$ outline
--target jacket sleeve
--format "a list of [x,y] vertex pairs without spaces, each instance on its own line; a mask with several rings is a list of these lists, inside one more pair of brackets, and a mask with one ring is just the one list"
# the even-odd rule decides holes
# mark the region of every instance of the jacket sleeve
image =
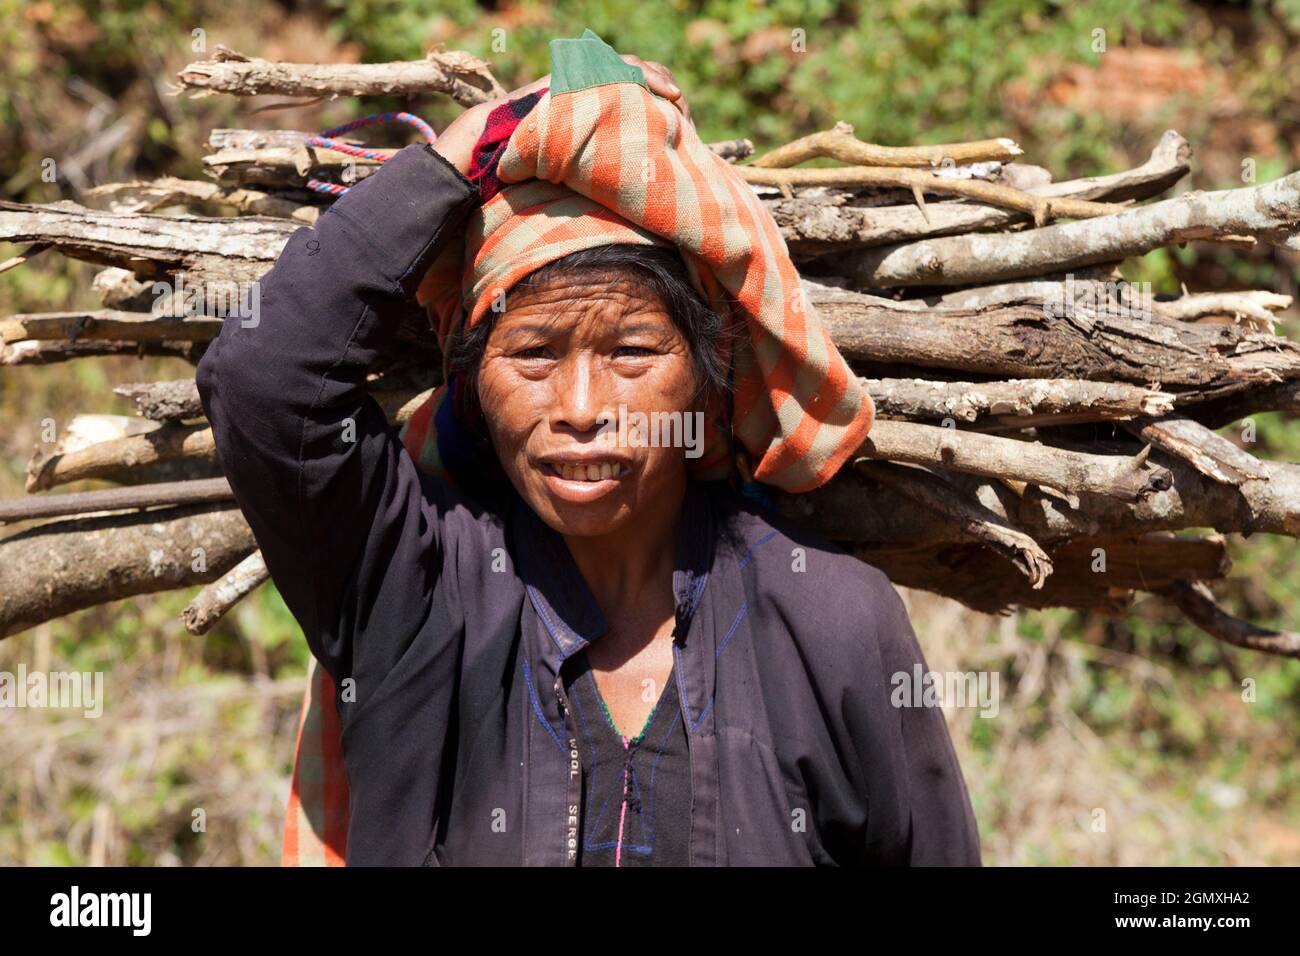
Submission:
[[903,601],[885,575],[877,570],[879,585],[873,605],[874,635],[868,655],[874,673],[858,686],[868,689],[856,735],[871,782],[869,786],[865,862],[917,866],[981,866],[978,830],[969,795],[941,707],[926,699],[916,679],[929,671]]
[[446,486],[420,474],[364,385],[366,374],[405,318],[423,319],[413,295],[428,264],[456,233],[479,196],[475,187],[429,146],[411,144],[343,196],[313,226],[294,230],[273,268],[260,281],[251,316],[230,316],[200,361],[196,378],[220,462],[284,600],[302,627],[311,650],[337,684],[354,677],[357,687],[377,686],[405,651],[430,612],[431,597],[443,563],[442,520],[453,494]]

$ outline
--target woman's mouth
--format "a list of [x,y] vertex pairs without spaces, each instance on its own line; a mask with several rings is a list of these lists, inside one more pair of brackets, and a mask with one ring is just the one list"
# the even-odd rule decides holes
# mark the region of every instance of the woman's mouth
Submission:
[[626,463],[614,461],[577,464],[557,462],[541,462],[539,469],[545,478],[546,485],[555,496],[567,501],[582,503],[599,498],[613,490],[631,474],[631,468]]
[[542,467],[549,469],[551,473],[567,480],[592,482],[617,477],[624,477],[630,470],[627,466],[617,462],[607,462],[587,464],[573,464],[544,462]]

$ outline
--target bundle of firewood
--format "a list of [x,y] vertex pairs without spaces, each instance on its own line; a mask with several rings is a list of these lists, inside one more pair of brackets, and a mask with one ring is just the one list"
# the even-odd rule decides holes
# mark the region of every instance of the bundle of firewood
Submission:
[[[1300,409],[1300,347],[1275,334],[1274,319],[1291,299],[1265,291],[1160,296],[1120,278],[1120,264],[1157,248],[1198,239],[1246,250],[1262,242],[1300,251],[1300,172],[1263,185],[1160,199],[1189,172],[1190,145],[1169,130],[1141,166],[1111,175],[1057,182],[1008,139],[901,149],[867,144],[843,123],[755,158],[744,138],[713,145],[763,197],[805,278],[805,291],[877,405],[878,420],[859,454],[831,483],[811,495],[775,495],[776,506],[887,572],[897,584],[934,591],[988,612],[1063,606],[1121,614],[1139,589],[1162,594],[1206,632],[1237,645],[1300,657],[1300,636],[1259,629],[1217,608],[1206,582],[1226,576],[1229,563],[1223,532],[1300,534],[1300,465],[1261,460],[1250,453],[1255,412]],[[295,228],[313,223],[332,198],[307,182],[348,183],[370,174],[391,148],[371,160],[305,144],[309,132],[215,129],[204,162],[211,181],[164,179],[97,186],[82,203],[0,204],[0,240],[33,244],[5,269],[47,249],[103,265],[93,284],[102,306],[94,311],[14,315],[0,321],[0,365],[40,364],[111,355],[170,355],[196,362],[230,310],[242,306]],[[120,487],[0,502],[0,521],[30,523],[0,540],[0,636],[82,608],[142,593],[206,584],[184,613],[185,626],[199,634],[267,577],[255,544],[222,476],[192,378],[120,386],[138,415],[79,415],[30,461],[27,491],[37,493],[90,478]],[[420,62],[338,66],[271,63],[224,51],[181,72],[177,93],[312,96],[444,93],[466,107],[505,93],[482,61],[462,53],[435,53]],[[402,422],[439,381],[440,357],[430,329],[411,326],[374,371],[371,390],[396,424]],[[225,210],[223,218],[174,213],[194,204]],[[821,156],[839,165],[796,168]],[[1231,440],[1215,431],[1238,421]]]

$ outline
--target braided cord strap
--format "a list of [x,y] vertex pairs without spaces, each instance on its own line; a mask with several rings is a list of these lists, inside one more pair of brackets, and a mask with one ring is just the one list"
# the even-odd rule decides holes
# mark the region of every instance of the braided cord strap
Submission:
[[[361,147],[335,141],[333,138],[363,127],[385,123],[403,123],[414,127],[428,144],[435,142],[437,135],[429,124],[421,118],[403,111],[379,113],[357,119],[305,139],[305,146],[323,148],[348,155],[381,163],[385,162],[389,157],[373,148]],[[315,179],[308,179],[307,186],[310,190],[338,197],[346,193],[350,187]]]

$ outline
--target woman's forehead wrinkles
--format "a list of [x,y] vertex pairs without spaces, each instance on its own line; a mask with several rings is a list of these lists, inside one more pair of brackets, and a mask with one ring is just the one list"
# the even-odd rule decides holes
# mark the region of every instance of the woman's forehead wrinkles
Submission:
[[648,305],[659,305],[657,298],[630,282],[596,284],[589,282],[549,285],[542,288],[520,287],[505,294],[507,313],[512,309],[527,309],[534,306],[564,307],[578,309],[591,305],[613,306],[621,309],[630,308],[643,308]]
[[523,290],[512,300],[508,292],[506,312],[497,320],[501,334],[506,336],[546,334],[565,329],[571,329],[585,322],[598,321],[597,330],[611,329],[624,334],[647,331],[663,333],[674,324],[657,297],[644,294],[633,287],[617,288],[595,285],[587,282]]
[[[649,315],[641,308],[616,314],[606,313],[599,317],[601,321],[592,327],[592,331],[605,331],[623,336],[646,334],[660,336],[671,335],[675,328],[667,316]],[[558,331],[571,331],[586,319],[593,317],[588,310],[579,314],[567,313],[558,315],[552,314],[524,317],[519,315],[514,320],[502,323],[500,329],[501,338],[509,339],[548,335]]]

